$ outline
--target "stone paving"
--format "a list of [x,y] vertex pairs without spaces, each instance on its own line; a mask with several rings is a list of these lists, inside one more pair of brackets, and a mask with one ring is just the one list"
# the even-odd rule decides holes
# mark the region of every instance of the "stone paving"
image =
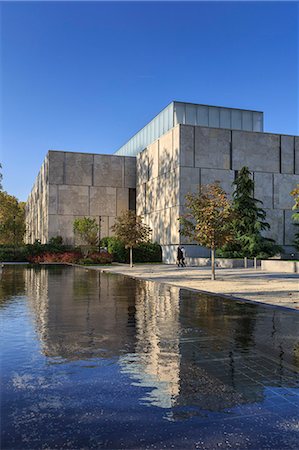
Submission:
[[157,264],[137,264],[132,268],[124,264],[114,264],[110,267],[90,266],[88,267],[110,273],[119,273],[138,278],[151,280],[176,286],[219,294],[223,294],[268,304],[283,306],[295,309],[299,309],[299,279],[298,274],[275,273],[267,272],[257,269],[228,269],[220,268],[216,269],[216,280],[211,282],[210,275],[211,269],[206,267],[193,267],[179,268],[175,265]]

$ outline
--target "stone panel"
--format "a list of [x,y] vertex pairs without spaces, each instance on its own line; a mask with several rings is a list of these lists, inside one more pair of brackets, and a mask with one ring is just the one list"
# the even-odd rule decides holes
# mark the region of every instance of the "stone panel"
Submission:
[[268,222],[270,226],[270,230],[266,230],[262,232],[264,236],[275,240],[276,244],[283,245],[284,235],[283,237],[284,229],[284,218],[283,211],[281,210],[268,209],[264,208],[264,209],[266,213],[266,222]]
[[232,134],[232,168],[235,170],[240,170],[243,166],[247,166],[250,170],[266,172],[280,172],[280,139],[278,135],[251,132],[233,131]]
[[284,243],[286,245],[290,245],[290,246],[294,245],[294,241],[296,233],[299,231],[298,229],[299,227],[295,225],[292,216],[295,212],[291,210],[285,210],[284,213],[284,219],[285,223],[284,230],[285,230]]
[[171,171],[177,165],[176,156],[174,155],[173,148],[173,139],[172,130],[170,130],[170,131],[163,135],[159,140],[159,175]]
[[153,144],[149,145],[147,149],[148,161],[148,179],[157,178],[159,174],[159,141],[155,141]]
[[65,152],[65,184],[72,185],[83,185],[85,186],[92,185],[93,155],[89,154],[77,153],[71,153]]
[[114,234],[112,230],[111,231],[111,227],[115,224],[115,217],[113,216],[111,217],[110,215],[108,218],[108,226],[109,236],[113,236]]
[[116,214],[114,215],[118,216],[122,214],[122,212],[123,212],[129,209],[129,189],[127,188],[117,188],[116,191]]
[[180,128],[180,166],[189,167],[194,167],[194,137],[195,129],[193,126],[181,125]]
[[101,222],[100,220],[101,227],[100,234],[101,238],[108,237],[109,235],[108,221],[108,217],[106,216],[101,216]]
[[131,188],[136,188],[136,157],[125,157],[124,160],[124,165],[125,163],[124,170],[124,174],[125,178],[124,183],[124,187]]
[[201,169],[201,185],[212,184],[216,182],[217,181],[219,181],[220,185],[228,195],[232,195],[233,189],[232,184],[234,180],[234,171],[230,170],[205,169]]
[[147,148],[137,155],[136,167],[137,179],[137,184],[142,184],[148,181],[149,170],[148,155]]
[[144,183],[142,184],[138,184],[136,187],[136,211],[137,215],[144,215],[146,212],[146,206],[145,202],[146,194],[146,184]]
[[48,155],[49,161],[49,183],[52,184],[63,184],[64,182],[64,152],[49,151]]
[[283,136],[282,134],[281,139],[281,172],[283,173],[294,174],[294,137],[292,136]]
[[162,207],[166,208],[178,205],[179,203],[179,168],[177,168],[174,171],[166,173],[158,179],[158,182],[156,194],[159,193],[158,196],[160,200],[161,206]]
[[86,186],[79,186],[60,185],[58,188],[58,214],[75,214],[73,215],[79,214],[84,216],[89,214],[89,188]]
[[58,186],[56,185],[51,185],[51,184],[49,185],[48,210],[49,214],[57,214],[58,198],[57,200]]
[[195,127],[195,166],[205,168],[230,169],[230,140],[231,134],[230,130],[217,129],[200,127]]
[[295,173],[298,174],[299,174],[299,136],[295,136]]
[[90,214],[97,216],[101,215],[106,216],[116,216],[116,188],[108,187],[90,187]]
[[185,197],[188,193],[195,193],[199,191],[199,187],[201,182],[200,179],[200,170],[202,169],[191,167],[180,167],[180,176],[179,203],[180,205],[184,204],[186,200]]
[[274,208],[281,209],[292,209],[294,202],[294,200],[290,193],[296,186],[299,181],[299,175],[281,174],[274,174]]
[[50,237],[62,236],[63,240],[66,244],[73,244],[74,242],[73,223],[76,217],[77,216],[71,215],[49,215],[49,230],[48,239],[52,238]]
[[273,186],[274,178],[272,173],[256,172],[254,174],[254,194],[255,198],[263,202],[263,208],[273,208]]
[[173,163],[173,167],[174,169],[180,165],[180,144],[179,146],[176,144],[180,143],[180,126],[174,127],[176,128],[171,129],[172,139],[172,147]]
[[157,192],[156,190],[159,183],[160,186],[160,178],[156,178],[151,180],[146,183],[146,197],[141,200],[144,203],[146,203],[146,210],[147,214],[148,214],[157,209],[160,209],[160,205],[158,205],[158,201],[160,200],[160,196],[157,196]]
[[94,182],[94,186],[103,186],[110,187],[108,186],[119,187],[124,187],[124,157],[120,156],[110,155],[94,155],[94,176],[93,178]]
[[168,244],[173,244],[177,245],[180,241],[180,235],[179,231],[180,227],[178,219],[179,217],[179,206],[175,206],[175,207],[170,208],[170,222],[171,226],[169,239]]

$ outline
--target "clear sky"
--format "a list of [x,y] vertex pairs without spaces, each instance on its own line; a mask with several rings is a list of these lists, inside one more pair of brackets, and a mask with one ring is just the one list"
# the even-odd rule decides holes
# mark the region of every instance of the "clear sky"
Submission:
[[265,114],[265,131],[298,134],[298,3],[294,2],[174,2],[134,2],[128,3],[82,2],[3,2],[1,8],[2,32],[2,135],[0,160],[3,165],[4,189],[22,200],[26,200],[48,149],[102,153],[112,153],[166,105],[173,100],[262,110]]

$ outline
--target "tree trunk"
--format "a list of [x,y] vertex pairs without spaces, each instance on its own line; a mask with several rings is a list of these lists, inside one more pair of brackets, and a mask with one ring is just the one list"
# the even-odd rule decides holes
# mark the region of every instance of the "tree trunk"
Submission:
[[131,246],[130,248],[130,266],[132,269],[133,265],[133,250]]
[[212,268],[211,276],[211,280],[215,280],[215,249],[212,248],[211,251],[211,270]]

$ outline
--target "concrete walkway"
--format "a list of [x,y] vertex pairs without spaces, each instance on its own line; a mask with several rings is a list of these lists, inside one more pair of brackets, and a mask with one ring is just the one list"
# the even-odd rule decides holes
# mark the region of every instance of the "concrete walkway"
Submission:
[[249,269],[216,269],[216,280],[211,282],[210,277],[211,269],[206,267],[193,267],[179,268],[175,265],[153,264],[136,264],[132,269],[128,265],[120,264],[114,264],[108,267],[98,266],[89,266],[89,268],[111,273],[117,273],[139,278],[165,283],[172,285],[220,294],[224,294],[264,303],[288,307],[299,310],[299,281],[298,274],[274,273],[259,270]]

